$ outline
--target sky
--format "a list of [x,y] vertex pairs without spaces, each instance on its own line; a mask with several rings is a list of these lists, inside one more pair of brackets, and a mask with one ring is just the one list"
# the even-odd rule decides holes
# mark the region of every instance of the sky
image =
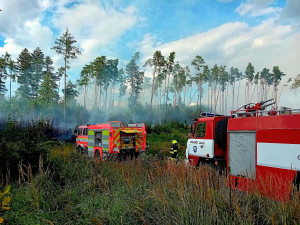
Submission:
[[76,81],[83,66],[91,62],[98,56],[104,55],[110,58],[119,58],[121,67],[124,67],[137,50],[141,55],[141,65],[157,50],[161,50],[163,55],[168,56],[170,52],[175,51],[177,60],[182,64],[191,67],[190,63],[196,55],[201,55],[211,68],[214,64],[226,65],[228,69],[232,66],[244,71],[249,61],[253,64],[256,71],[260,71],[265,67],[270,69],[277,64],[286,75],[280,86],[279,91],[283,90],[281,98],[281,105],[300,109],[300,94],[283,86],[289,77],[293,78],[300,73],[300,0],[215,0],[82,0],[0,0],[0,52],[2,56],[6,51],[11,54],[13,59],[17,58],[22,49],[27,48],[32,51],[39,46],[45,54],[53,59],[56,69],[63,64],[63,59],[52,50],[55,39],[68,29],[75,38],[82,52],[81,56],[71,62],[69,74],[69,79]]

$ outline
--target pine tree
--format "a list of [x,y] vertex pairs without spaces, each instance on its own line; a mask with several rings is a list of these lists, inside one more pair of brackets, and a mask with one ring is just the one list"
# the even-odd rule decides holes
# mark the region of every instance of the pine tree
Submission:
[[4,98],[5,94],[7,91],[5,84],[5,81],[4,81],[7,77],[6,67],[6,63],[4,58],[0,58],[0,99],[3,98]]
[[152,61],[151,64],[152,64],[154,68],[153,69],[152,86],[151,94],[150,105],[150,120],[151,122],[152,111],[153,95],[154,97],[156,83],[156,78],[157,74],[160,74],[161,70],[165,65],[166,63],[164,57],[163,55],[162,57],[161,51],[156,51],[153,55]]
[[274,66],[273,69],[273,90],[274,96],[275,106],[277,109],[278,99],[278,85],[279,85],[283,75],[284,76],[286,75],[280,70],[279,66]]
[[84,97],[83,95],[84,100],[84,104],[83,104],[86,109],[86,103],[87,91],[87,87],[89,83],[92,76],[93,71],[92,70],[92,66],[90,65],[85,65],[81,71],[80,75],[80,79],[77,82],[80,87],[84,87]]
[[9,73],[8,75],[10,79],[10,107],[11,105],[11,96],[12,96],[11,92],[12,88],[11,85],[12,87],[12,82],[15,82],[16,80],[16,64],[10,57],[8,63],[8,69]]
[[178,62],[174,65],[173,72],[173,79],[171,85],[172,85],[172,89],[174,93],[173,101],[173,105],[175,106],[179,104],[181,104],[182,100],[181,99],[181,92],[186,83],[186,76],[185,69],[181,67],[179,63]]
[[[195,67],[196,73],[195,82],[198,86],[198,90],[199,94],[198,95],[198,99],[200,99],[200,113],[202,109],[202,101],[201,103],[202,97],[202,91],[203,93],[202,86],[203,84],[206,80],[205,74],[206,76],[206,74],[202,72],[202,68],[204,67],[205,62],[202,56],[197,55],[193,60],[191,64],[192,65]],[[197,109],[198,107],[198,100],[197,102]]]
[[[55,46],[51,48],[51,49],[55,50],[58,54],[63,55],[64,59],[64,67],[65,71],[64,75],[64,89],[66,89],[67,91],[66,85],[67,69],[69,69],[70,59],[76,59],[77,57],[77,55],[81,55],[81,52],[78,47],[77,47],[73,45],[77,42],[73,36],[69,33],[68,28],[67,28],[65,33],[60,36],[60,37],[56,39],[55,44]],[[66,100],[68,99],[65,95],[64,98],[64,119],[66,115]]]
[[[217,86],[219,82],[219,76],[220,78],[219,72],[219,68],[217,64],[215,64],[213,68],[211,70],[211,76],[212,82],[211,80],[212,86],[212,91],[211,100],[212,98],[211,103],[212,103],[211,106],[213,105],[214,103],[214,110],[216,113],[217,101]],[[211,111],[212,111],[212,107],[211,107]]]
[[170,79],[170,75],[171,75],[173,70],[175,57],[175,52],[171,52],[169,56],[166,61],[167,79],[166,77],[167,86],[165,92],[166,90],[166,96],[165,103],[167,107],[167,103],[169,99],[168,93],[169,94]]
[[44,70],[45,65],[44,58],[44,54],[38,46],[33,52],[31,55],[32,60],[31,64],[32,68],[32,78],[30,79],[31,93],[33,99],[36,99],[38,95],[39,86],[44,73],[43,68]]
[[291,89],[296,89],[300,87],[300,75],[299,73],[296,77],[295,79],[294,77],[294,82],[291,87]]
[[140,71],[139,64],[138,66],[139,58],[139,52],[136,52],[135,54],[127,65],[125,70],[127,75],[127,82],[130,89],[129,105],[130,107],[134,107],[138,103],[140,92],[141,94],[143,81],[144,76],[144,72]]
[[[102,57],[98,57],[91,63],[92,71],[92,76],[94,79],[95,86],[94,87],[94,106],[95,108],[98,104],[98,107],[101,107],[102,93],[102,88],[104,84],[105,80],[105,72],[106,60],[106,56],[100,56]],[[99,88],[99,95],[100,93],[99,100],[99,104],[98,101],[98,92],[97,88]]]
[[16,94],[18,98],[23,100],[26,101],[30,100],[32,97],[32,91],[30,87],[30,85],[32,78],[32,57],[29,51],[25,48],[21,52],[18,57],[17,62],[17,69],[18,73],[17,78],[17,82],[19,85],[18,90],[17,88]]
[[57,91],[56,88],[57,88],[55,83],[53,79],[52,80],[51,75],[50,73],[46,73],[40,86],[40,88],[38,92],[38,104],[43,107],[49,106],[49,105],[54,103],[54,104],[58,103],[59,96]]
[[126,82],[127,78],[125,75],[125,71],[121,68],[118,73],[118,76],[117,81],[119,84],[119,107],[121,103],[121,98],[126,94],[127,86]]
[[66,89],[63,89],[63,92],[65,97],[68,103],[69,102],[71,104],[75,104],[76,102],[76,97],[78,97],[79,93],[76,89],[77,86],[70,81],[69,80],[66,86]]
[[253,65],[249,62],[246,68],[245,74],[246,76],[247,81],[246,85],[247,89],[247,92],[246,97],[247,95],[246,102],[249,103],[250,103],[250,98],[249,100],[250,96],[249,92],[250,90],[250,83],[251,85],[254,78],[255,69],[254,69]]
[[113,97],[114,88],[116,83],[116,79],[118,75],[118,59],[112,60],[113,59],[109,59],[105,62],[104,73],[104,83],[105,97],[104,106],[106,109],[107,103],[108,88],[111,87],[111,98],[110,105],[113,105],[112,99]]

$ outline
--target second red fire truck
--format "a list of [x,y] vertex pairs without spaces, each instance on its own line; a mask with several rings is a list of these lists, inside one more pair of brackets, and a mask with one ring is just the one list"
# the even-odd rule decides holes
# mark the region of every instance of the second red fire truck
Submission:
[[76,149],[82,153],[84,153],[91,157],[104,159],[112,155],[126,156],[127,155],[136,156],[140,153],[146,151],[146,131],[144,123],[124,124],[119,121],[111,121],[106,123],[80,126],[75,130],[76,142]]

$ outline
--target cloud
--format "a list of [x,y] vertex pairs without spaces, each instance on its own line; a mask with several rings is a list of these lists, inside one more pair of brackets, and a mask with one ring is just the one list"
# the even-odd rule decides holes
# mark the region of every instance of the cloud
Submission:
[[150,58],[155,50],[161,50],[163,55],[167,55],[171,52],[174,51],[179,58],[181,63],[189,64],[192,57],[196,56],[198,54],[206,53],[206,59],[216,62],[216,56],[215,54],[219,55],[224,51],[223,46],[223,41],[234,36],[235,33],[240,32],[247,28],[248,25],[246,23],[238,22],[232,23],[227,23],[220,26],[201,33],[190,36],[179,40],[166,43],[155,42],[155,36],[150,34],[146,34],[140,44],[141,51],[144,59]]
[[[279,90],[281,90],[283,83],[287,81],[288,77],[294,77],[299,74],[298,61],[300,57],[300,32],[292,30],[292,25],[287,24],[283,25],[278,23],[275,19],[268,19],[255,26],[251,26],[243,22],[227,23],[213,29],[190,36],[179,40],[166,43],[160,43],[156,42],[155,35],[151,34],[146,34],[140,44],[141,52],[144,60],[151,57],[156,50],[161,50],[163,55],[168,56],[171,51],[175,51],[176,55],[175,60],[180,62],[181,65],[192,67],[190,64],[196,55],[201,55],[210,68],[215,64],[227,66],[227,71],[231,66],[239,68],[243,73],[249,61],[253,64],[256,72],[261,70],[265,67],[272,70],[273,66],[278,65],[287,75],[283,80]],[[281,104],[299,108],[300,100],[296,101],[290,99],[295,99],[294,95],[286,87],[280,101]]]
[[244,16],[248,14],[253,17],[268,15],[273,14],[279,14],[277,13],[281,12],[282,8],[278,7],[274,7],[268,6],[275,0],[248,0],[244,3],[243,3],[238,7],[237,7],[235,11],[242,16]]
[[82,55],[76,65],[82,65],[89,62],[94,58],[100,54],[103,54],[103,49],[108,49],[117,42],[124,33],[136,25],[138,21],[137,9],[133,6],[129,6],[124,8],[114,5],[101,5],[98,1],[88,0],[90,1],[85,1],[79,4],[76,4],[71,7],[66,7],[66,4],[54,7],[58,10],[53,13],[53,23],[55,27],[59,28],[62,33],[68,27],[70,32],[80,44],[82,51]]
[[37,47],[41,48],[45,55],[49,56],[53,59],[55,68],[57,68],[63,65],[62,57],[57,55],[51,48],[54,44],[54,40],[62,34],[68,26],[70,32],[77,41],[77,45],[82,49],[82,55],[75,60],[71,60],[71,71],[69,71],[71,79],[76,79],[74,75],[79,73],[84,64],[88,63],[96,57],[100,55],[105,55],[108,57],[120,57],[109,49],[115,47],[121,37],[138,23],[143,22],[144,18],[138,16],[138,10],[133,6],[121,7],[117,1],[105,2],[102,4],[97,0],[84,0],[80,1],[66,0],[34,0],[26,2],[22,1],[13,0],[9,1],[4,1],[1,7],[2,11],[0,14],[0,34],[4,39],[4,46],[0,48],[0,55],[5,53],[6,51],[10,53],[15,60],[23,48],[28,48],[31,52]]
[[286,2],[286,6],[282,11],[280,18],[280,19],[285,20],[289,20],[293,22],[294,23],[300,24],[300,7],[299,0],[287,0]]
[[49,27],[42,25],[40,21],[42,20],[43,14],[42,9],[46,8],[49,4],[44,1],[39,0],[25,1],[27,2],[21,1],[11,0],[13,1],[4,1],[2,8],[3,10],[0,14],[0,35],[5,38],[4,45],[3,47],[0,47],[0,54],[4,54],[6,51],[10,53],[13,58],[17,58],[19,53],[22,49],[27,48],[32,51],[37,47],[40,47],[45,54],[51,54],[49,46],[51,45],[52,39],[52,32]]
[[217,0],[217,2],[226,3],[232,2],[234,0]]
[[35,19],[41,15],[39,1],[35,0],[27,1],[20,1],[13,0],[9,1],[2,1],[1,8],[2,8],[2,12],[0,14],[0,33],[5,36],[11,36],[15,35],[16,32],[23,30],[23,26],[26,21]]

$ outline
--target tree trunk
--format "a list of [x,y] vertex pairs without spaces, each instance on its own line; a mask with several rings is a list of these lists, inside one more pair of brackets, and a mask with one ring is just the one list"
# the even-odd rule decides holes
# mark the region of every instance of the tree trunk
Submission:
[[232,99],[232,110],[234,110],[234,101],[235,87],[235,81],[232,86],[233,90]]
[[155,78],[156,68],[154,67],[153,75],[152,86],[151,94],[150,105],[150,121],[151,123],[152,109],[152,104],[153,100],[154,90]]
[[66,117],[66,60],[67,60],[65,56],[64,60],[65,58],[65,69],[64,84],[64,121]]
[[209,96],[210,98],[209,93],[209,86],[208,84],[207,96],[208,94],[207,99],[207,107],[209,112],[209,102],[210,104],[209,100]]
[[239,81],[238,90],[237,103],[237,109],[239,106],[239,99],[240,85],[240,79]]
[[11,81],[12,73],[11,71],[10,82],[10,112],[11,110]]
[[98,99],[97,92],[97,82],[95,78],[94,94],[94,107],[98,106],[97,105],[97,97]]
[[105,109],[107,106],[107,91],[108,87],[106,87],[105,101]]
[[86,108],[86,100],[87,92],[86,94],[87,90],[87,85],[85,85],[84,99],[84,108]]
[[101,109],[102,97],[102,84],[100,84],[100,89],[99,87],[100,91],[100,94],[99,105]]
[[113,82],[112,95],[112,104],[110,105],[114,106],[114,100],[115,86],[115,79]]

